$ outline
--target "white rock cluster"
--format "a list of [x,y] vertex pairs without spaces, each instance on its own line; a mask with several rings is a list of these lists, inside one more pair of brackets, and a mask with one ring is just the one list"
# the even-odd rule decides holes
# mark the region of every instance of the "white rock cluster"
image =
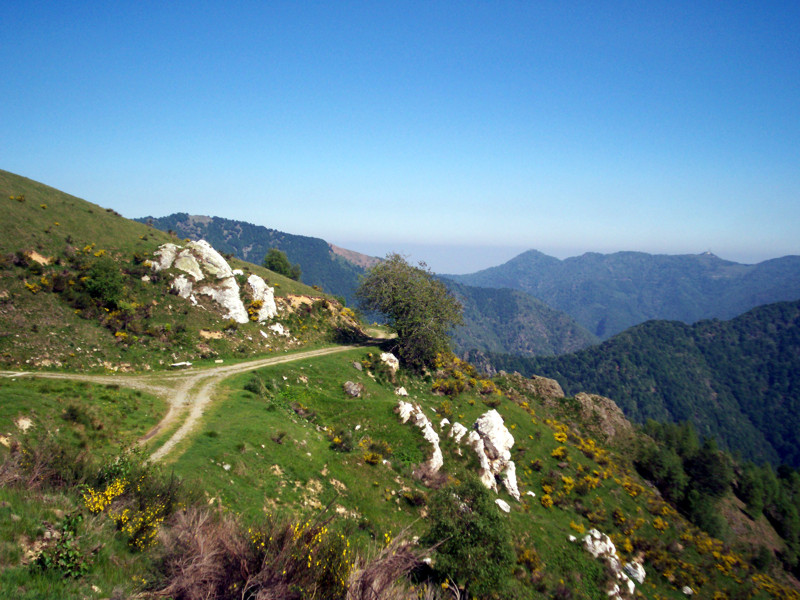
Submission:
[[[245,323],[249,321],[248,315],[240,296],[240,289],[235,277],[235,273],[224,258],[205,240],[187,242],[186,248],[170,243],[164,244],[155,251],[151,269],[158,272],[172,267],[182,272],[173,279],[172,288],[180,296],[190,300],[193,304],[197,304],[196,295],[206,295],[225,309],[224,319],[232,319],[238,323]],[[274,289],[268,286],[262,278],[256,275],[250,275],[245,289],[254,300],[261,301],[262,305],[258,314],[258,321],[262,322],[277,315],[277,309],[274,297]]]
[[515,463],[511,460],[510,450],[514,444],[514,439],[504,424],[502,417],[496,410],[492,409],[477,419],[472,430],[467,437],[467,443],[476,453],[480,462],[479,477],[486,487],[498,492],[497,479],[500,478],[508,493],[519,502],[520,494],[517,483]]
[[608,596],[613,600],[621,600],[624,592],[629,596],[633,596],[635,589],[634,580],[639,583],[643,583],[646,574],[642,564],[636,561],[623,565],[610,538],[596,529],[591,529],[583,539],[584,548],[594,557],[604,560],[617,580],[607,592]]
[[422,430],[424,438],[433,446],[433,450],[432,454],[428,460],[428,465],[432,472],[437,472],[443,466],[443,456],[439,444],[439,437],[433,427],[431,422],[423,412],[420,405],[398,400],[398,413],[402,422],[405,423],[410,420],[418,427]]
[[[466,444],[475,451],[480,462],[479,477],[486,487],[498,492],[498,477],[510,495],[519,502],[520,496],[517,481],[515,464],[511,459],[510,450],[514,444],[513,437],[505,426],[501,415],[495,410],[490,410],[474,422],[473,431],[469,431],[465,426],[457,422],[452,423],[447,419],[441,419],[440,428],[450,427],[449,435],[458,445],[466,435]],[[426,439],[436,447],[430,462],[432,466],[436,456],[436,471],[442,466],[442,456],[439,447],[439,437],[418,405],[398,400],[398,412],[404,424],[415,414],[415,424],[422,427],[421,423],[427,423],[430,431],[424,434]],[[435,435],[435,445],[432,440]],[[424,433],[428,430],[423,428]]]

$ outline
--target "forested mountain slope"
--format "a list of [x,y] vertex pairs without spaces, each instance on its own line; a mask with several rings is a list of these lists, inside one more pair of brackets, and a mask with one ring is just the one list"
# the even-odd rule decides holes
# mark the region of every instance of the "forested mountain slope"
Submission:
[[453,332],[452,337],[456,351],[462,354],[475,349],[485,352],[503,352],[527,356],[540,356],[557,355],[575,351],[597,342],[597,338],[565,313],[553,309],[528,294],[515,290],[486,288],[467,286],[445,279],[445,283],[463,305],[465,325],[459,327]]
[[496,368],[552,377],[558,380],[569,395],[585,390],[613,398],[631,419],[642,422],[650,418],[661,421],[692,420],[701,434],[717,436],[724,445],[750,459],[800,465],[800,300],[759,307],[729,321],[705,320],[690,326],[677,322],[651,321],[632,328],[599,345],[561,357],[530,359],[494,355],[489,357]]
[[612,254],[589,253],[561,260],[531,249],[502,265],[467,275],[446,276],[467,285],[497,288],[506,287],[527,292],[556,309],[566,312],[598,337],[605,339],[630,327],[651,319],[677,320],[688,323],[711,318],[728,319],[762,304],[800,299],[800,256],[787,256],[752,265],[746,265],[724,260],[710,253],[695,255],[654,255],[638,252],[620,252]]

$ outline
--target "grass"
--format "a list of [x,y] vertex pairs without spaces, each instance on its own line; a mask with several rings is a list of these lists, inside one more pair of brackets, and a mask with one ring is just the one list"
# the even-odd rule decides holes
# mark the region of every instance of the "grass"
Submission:
[[[469,426],[497,400],[469,391],[450,399],[430,393],[431,381],[401,374],[396,383],[374,380],[365,372],[352,368],[353,361],[373,361],[380,350],[374,346],[312,361],[269,368],[227,379],[225,395],[207,410],[201,430],[173,467],[186,478],[196,478],[209,498],[255,523],[265,513],[311,514],[330,502],[346,516],[341,525],[361,545],[410,524],[417,535],[425,531],[425,496],[432,492],[412,476],[412,467],[430,452],[417,427],[402,425],[393,410],[397,403],[396,386],[403,385],[436,425],[443,415]],[[593,527],[612,536],[624,561],[641,552],[661,567],[646,563],[647,579],[639,588],[646,598],[681,598],[680,586],[686,577],[709,577],[701,589],[736,590],[749,575],[743,567],[725,574],[717,570],[714,556],[698,552],[693,544],[703,536],[665,504],[632,472],[622,440],[617,451],[588,445],[593,423],[580,423],[573,401],[545,407],[535,397],[499,398],[498,408],[516,441],[512,452],[523,497],[519,504],[503,490],[498,494],[515,508],[505,518],[514,535],[520,557],[527,548],[540,562],[539,571],[518,564],[513,588],[517,594],[556,594],[568,588],[573,598],[605,598],[606,576],[604,566],[567,537],[580,537]],[[459,457],[454,442],[441,433],[446,473],[455,480],[476,469],[477,461],[467,447]],[[390,464],[367,464],[368,438],[378,446],[384,442],[391,446]],[[341,385],[348,379],[364,384],[363,398],[347,398]],[[681,560],[700,567],[676,575],[669,561],[679,555]],[[331,437],[350,436],[351,451],[336,451]],[[540,501],[548,490],[557,505],[547,509]],[[574,485],[587,476],[598,481],[593,488]],[[420,507],[405,499],[404,492],[424,498]],[[668,524],[664,531],[656,530],[657,518]],[[755,590],[753,597],[769,597],[764,591]],[[560,447],[565,449],[562,457],[551,456]],[[633,544],[626,550],[625,537]]]
[[[57,572],[39,570],[32,562],[32,553],[52,541],[65,519],[81,511],[83,504],[77,489],[69,487],[63,489],[46,487],[39,489],[0,484],[0,563],[6,566],[0,570],[0,588],[21,599],[58,598],[76,599],[109,597],[114,590],[132,591],[140,587],[134,580],[147,575],[149,558],[124,551],[124,541],[117,538],[111,520],[88,516],[76,528],[76,564],[85,564],[88,573],[80,578],[64,577]],[[30,442],[34,436],[54,435],[58,447],[72,447],[97,461],[108,460],[134,442],[166,413],[166,402],[148,394],[115,386],[24,377],[16,379],[0,379],[0,430],[10,444]],[[32,424],[25,433],[16,426],[20,418],[30,419]],[[0,445],[0,460],[8,459],[9,449]]]
[[[59,435],[71,443],[96,453],[115,452],[119,449],[133,444],[163,417],[167,408],[164,400],[143,392],[112,385],[100,385],[66,380],[40,379],[33,377],[21,377],[16,379],[0,378],[0,432],[10,438],[20,439],[23,435],[33,435],[47,431],[58,431]],[[27,434],[22,432],[15,423],[21,418],[31,419],[31,427]]]
[[[189,301],[170,294],[173,270],[155,277],[144,263],[163,242],[186,243],[154,228],[126,219],[111,211],[23,177],[0,170],[0,313],[0,363],[10,368],[66,369],[84,371],[163,369],[173,362],[253,357],[325,339],[337,317],[333,312],[305,305],[283,311],[278,321],[288,327],[296,341],[271,334],[265,325],[250,323],[233,325],[220,316],[218,308],[201,297],[199,302],[206,310],[195,308]],[[93,262],[111,257],[123,272],[124,291],[121,298],[136,316],[118,333],[114,326],[108,310],[89,310],[80,303],[80,284]],[[324,293],[255,265],[232,259],[231,266],[245,271],[238,279],[241,286],[250,272],[259,275],[274,287],[277,300],[289,306],[291,296],[306,296],[313,299],[327,299]],[[150,281],[142,281],[144,275],[152,276]]]

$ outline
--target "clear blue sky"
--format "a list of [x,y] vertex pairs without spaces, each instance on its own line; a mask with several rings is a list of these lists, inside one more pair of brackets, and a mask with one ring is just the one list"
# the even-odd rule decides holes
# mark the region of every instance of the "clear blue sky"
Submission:
[[0,166],[133,217],[181,211],[243,220],[380,255],[395,249],[426,260],[437,272],[467,272],[502,261],[529,247],[562,257],[589,251],[637,250],[661,253],[711,252],[747,263],[800,251],[800,2],[664,2],[143,2],[9,2],[0,15],[2,94],[0,101]]

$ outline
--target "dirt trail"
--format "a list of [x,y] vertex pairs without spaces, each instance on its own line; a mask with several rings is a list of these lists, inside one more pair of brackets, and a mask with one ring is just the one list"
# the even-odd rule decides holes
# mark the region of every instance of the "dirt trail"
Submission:
[[204,409],[212,399],[214,390],[219,383],[230,376],[264,367],[342,352],[356,348],[358,346],[336,346],[331,347],[253,360],[232,365],[218,366],[202,370],[189,370],[166,373],[156,373],[144,375],[94,375],[70,373],[0,371],[0,377],[30,377],[74,380],[105,384],[118,385],[140,390],[162,397],[168,401],[169,409],[164,418],[141,439],[140,443],[147,441],[182,416],[184,421],[171,437],[149,457],[151,461],[161,460],[175,448],[193,429],[202,416]]

